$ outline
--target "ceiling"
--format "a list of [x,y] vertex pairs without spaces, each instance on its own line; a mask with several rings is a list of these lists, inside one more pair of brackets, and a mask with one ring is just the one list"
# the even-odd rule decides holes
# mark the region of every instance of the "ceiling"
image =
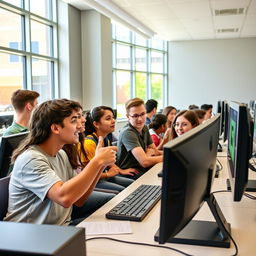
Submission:
[[[165,40],[173,41],[210,39],[231,38],[256,37],[256,0],[112,0],[108,0],[113,4],[120,8],[150,29],[159,37]],[[88,9],[87,0],[74,0],[72,1],[65,1],[81,10]],[[90,0],[90,2],[96,2],[100,3],[100,0]],[[107,2],[105,0],[101,2]]]

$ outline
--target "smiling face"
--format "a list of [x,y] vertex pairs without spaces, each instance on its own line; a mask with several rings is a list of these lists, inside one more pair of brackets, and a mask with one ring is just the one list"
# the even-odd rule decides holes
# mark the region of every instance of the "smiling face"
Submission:
[[115,119],[113,114],[112,111],[108,110],[104,110],[104,113],[102,117],[101,117],[99,122],[94,121],[93,123],[95,128],[96,128],[96,133],[104,137],[110,133],[114,132],[115,128]]
[[172,109],[169,113],[167,117],[169,123],[171,124],[172,123],[174,118],[177,113],[177,110],[176,109]]
[[176,120],[175,125],[174,123],[175,130],[178,136],[180,136],[193,128],[192,124],[183,116],[179,116]]
[[78,122],[80,122],[81,128],[79,131],[81,133],[85,131],[85,120],[86,120],[84,115],[82,109],[79,109],[78,113],[77,111],[78,118]]
[[143,128],[145,124],[146,120],[146,109],[143,103],[142,105],[138,106],[131,107],[129,110],[129,114],[128,112],[127,117],[130,123],[134,128],[140,132]]
[[64,145],[65,144],[75,144],[79,142],[79,134],[82,124],[81,126],[81,122],[78,121],[78,111],[76,111],[74,110],[70,116],[65,118],[63,121],[63,125],[57,125],[58,129],[58,133]]

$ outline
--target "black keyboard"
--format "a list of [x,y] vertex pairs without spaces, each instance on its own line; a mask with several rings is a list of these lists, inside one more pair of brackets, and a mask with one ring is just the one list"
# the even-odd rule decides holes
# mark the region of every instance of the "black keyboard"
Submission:
[[134,221],[142,221],[147,214],[161,198],[161,186],[155,185],[140,185],[139,187],[124,199],[117,205],[107,213],[106,212],[106,217],[109,219],[127,220]]

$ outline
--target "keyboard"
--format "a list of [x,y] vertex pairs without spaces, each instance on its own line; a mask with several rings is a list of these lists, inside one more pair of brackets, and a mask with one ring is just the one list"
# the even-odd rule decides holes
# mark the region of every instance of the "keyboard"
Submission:
[[160,199],[161,197],[161,186],[157,185],[140,185],[139,187],[125,198],[106,214],[106,218],[111,219],[125,220],[136,221],[142,221],[149,212]]

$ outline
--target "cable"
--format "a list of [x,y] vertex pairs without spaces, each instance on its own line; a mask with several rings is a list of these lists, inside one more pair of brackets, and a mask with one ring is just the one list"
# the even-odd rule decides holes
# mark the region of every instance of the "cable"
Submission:
[[[256,197],[252,195],[245,192],[244,191],[243,195],[252,200],[256,200]],[[232,192],[229,190],[220,190],[212,192],[212,194],[226,192]]]
[[194,255],[188,254],[186,253],[174,248],[160,245],[149,244],[147,243],[134,242],[123,240],[113,238],[105,237],[92,237],[94,238],[90,238],[86,239],[86,242],[92,240],[104,239],[113,241],[118,242],[130,244],[137,245],[148,246],[152,247],[161,248],[165,249],[172,250],[186,256],[192,256]]
[[[226,233],[234,245],[235,249],[235,254],[231,255],[234,256],[238,255],[238,247],[235,241],[229,232],[226,228],[224,224],[221,222],[222,223],[222,227],[223,227]],[[213,194],[223,192],[231,192],[227,190],[218,190],[220,191],[215,191],[210,194]],[[219,214],[217,210],[216,213],[219,217],[220,221],[221,220],[221,216],[220,218]]]
[[219,172],[220,171],[223,169],[223,166],[217,157],[216,159],[219,164],[220,166]]

